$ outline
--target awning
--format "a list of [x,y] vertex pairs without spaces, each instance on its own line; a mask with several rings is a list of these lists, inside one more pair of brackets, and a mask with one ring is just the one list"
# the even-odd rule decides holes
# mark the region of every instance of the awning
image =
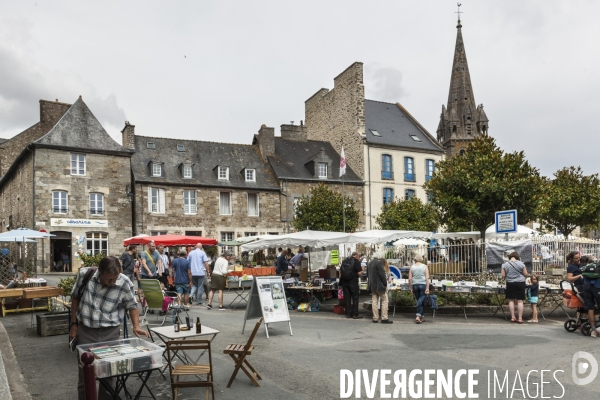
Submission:
[[137,236],[124,241],[124,247],[132,244],[139,245],[145,245],[153,241],[156,245],[171,246],[193,246],[199,243],[206,245],[217,245],[217,240],[212,238],[207,238],[199,236],[190,236],[167,234],[168,235],[148,236]]

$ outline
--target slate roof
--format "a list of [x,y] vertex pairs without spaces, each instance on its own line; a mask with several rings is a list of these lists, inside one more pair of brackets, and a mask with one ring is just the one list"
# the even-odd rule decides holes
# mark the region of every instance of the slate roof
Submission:
[[54,127],[46,134],[32,143],[38,145],[56,147],[76,148],[86,150],[99,150],[105,152],[121,152],[130,153],[130,151],[118,143],[109,135],[84,102],[80,96],[77,101],[73,104]]
[[[135,135],[135,151],[131,161],[134,178],[136,182],[154,183],[158,185],[184,185],[213,187],[271,190],[279,190],[279,185],[269,168],[262,160],[256,146],[240,144],[211,142],[142,136]],[[148,166],[150,162],[163,163],[164,177],[152,177]],[[181,178],[180,165],[189,160],[193,165],[192,179]],[[229,180],[217,180],[217,169],[218,165],[229,168]],[[246,182],[244,173],[246,168],[255,170],[255,182]],[[154,143],[155,150],[146,148],[148,142]],[[177,150],[177,145],[184,145],[185,151],[181,152]]]
[[[365,131],[367,143],[395,146],[412,149],[419,149],[424,151],[443,152],[445,151],[437,142],[424,128],[420,127],[414,118],[397,104],[380,102],[371,100],[365,100]],[[375,136],[370,130],[375,130],[382,136]],[[411,135],[415,136],[421,140],[420,142],[413,139]]]
[[[278,179],[292,179],[299,180],[332,181],[341,182],[339,175],[339,164],[340,156],[329,142],[315,141],[310,140],[302,141],[287,140],[280,137],[275,137],[275,155],[267,157]],[[315,157],[321,150],[323,147],[326,155],[332,160],[332,173],[333,179],[315,179],[312,174],[305,165]],[[344,182],[362,182],[362,179],[358,177],[354,171],[347,164],[346,173],[343,178]]]

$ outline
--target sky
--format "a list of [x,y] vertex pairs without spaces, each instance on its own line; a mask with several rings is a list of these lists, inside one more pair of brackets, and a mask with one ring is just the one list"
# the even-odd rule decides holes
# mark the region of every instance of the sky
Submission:
[[[138,135],[250,144],[262,124],[275,127],[304,119],[304,102],[321,88],[333,88],[333,79],[355,61],[363,62],[366,99],[400,103],[435,137],[441,109],[447,100],[456,34],[456,1],[359,1],[355,0],[251,1],[107,1],[0,0],[0,138],[10,138],[39,121],[39,99],[73,103],[80,94],[111,136],[120,143],[124,120],[134,124]],[[600,173],[600,163],[595,159],[600,143],[600,23],[600,2],[557,0],[522,1],[462,0],[462,29],[476,104],[483,104],[490,122],[490,133],[505,152],[524,151],[528,161],[548,177],[563,166],[580,165],[586,174]]]

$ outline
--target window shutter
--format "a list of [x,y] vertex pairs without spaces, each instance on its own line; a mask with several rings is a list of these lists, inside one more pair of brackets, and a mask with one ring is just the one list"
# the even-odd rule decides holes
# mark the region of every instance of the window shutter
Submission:
[[152,211],[152,188],[150,187],[148,187],[148,212],[151,213]]
[[165,212],[165,190],[163,189],[159,189],[159,212],[164,214]]

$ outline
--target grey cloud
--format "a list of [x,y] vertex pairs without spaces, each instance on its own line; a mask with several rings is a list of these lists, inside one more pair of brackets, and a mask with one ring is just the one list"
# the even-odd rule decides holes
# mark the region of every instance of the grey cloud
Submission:
[[408,94],[402,85],[402,73],[399,69],[391,67],[385,67],[374,64],[374,65],[365,65],[365,96],[370,99],[374,100],[390,102],[397,102],[403,97]]

